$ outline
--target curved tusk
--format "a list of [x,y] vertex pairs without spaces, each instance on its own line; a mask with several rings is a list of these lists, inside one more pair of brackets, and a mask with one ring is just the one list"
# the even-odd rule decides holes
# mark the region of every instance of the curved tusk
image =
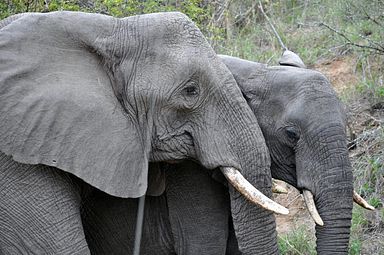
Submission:
[[228,181],[245,197],[252,202],[260,206],[265,209],[272,211],[276,213],[285,215],[289,213],[288,209],[273,201],[263,194],[247,181],[239,171],[232,167],[221,167],[220,169]]
[[272,178],[272,192],[274,193],[283,194],[287,194],[288,192],[288,190],[277,182],[278,181]]
[[375,208],[373,206],[369,205],[367,201],[366,201],[355,191],[353,191],[353,198],[354,202],[366,209],[371,210],[375,210]]
[[309,212],[316,224],[322,226],[324,225],[323,221],[320,216],[316,208],[312,193],[311,192],[307,190],[303,190],[303,194],[304,200]]

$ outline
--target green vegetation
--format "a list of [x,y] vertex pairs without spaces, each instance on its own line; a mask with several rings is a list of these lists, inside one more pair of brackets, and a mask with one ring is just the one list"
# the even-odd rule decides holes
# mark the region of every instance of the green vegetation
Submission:
[[46,12],[62,10],[93,12],[102,13],[118,17],[130,16],[135,15],[155,12],[172,11],[180,11],[186,14],[195,21],[198,25],[205,25],[210,17],[211,11],[206,4],[204,5],[202,0],[188,0],[184,1],[170,0],[149,0],[145,1],[139,0],[95,0],[91,1],[85,0],[5,0],[5,2],[0,2],[0,17],[1,19],[16,13],[25,12]]
[[[343,81],[341,85],[345,87],[339,95],[348,108],[351,139],[356,148],[351,153],[355,179],[355,189],[376,208],[377,212],[368,212],[360,208],[354,208],[350,246],[350,254],[377,254],[384,249],[383,237],[384,219],[383,199],[384,195],[384,132],[382,127],[384,113],[384,2],[380,0],[348,0],[344,1],[326,0],[262,0],[264,9],[284,42],[289,49],[299,54],[308,67],[320,69],[338,60],[342,62],[348,59],[349,73],[355,79]],[[161,11],[180,11],[185,13],[195,21],[205,34],[217,52],[275,65],[283,50],[258,7],[258,1],[250,0],[218,0],[214,1],[204,0],[37,0],[0,0],[0,19],[21,12],[46,12],[60,10],[78,10],[103,13],[119,17]],[[282,254],[314,254],[314,241],[307,238],[305,227],[300,227],[288,235],[279,237],[279,243]],[[336,75],[345,77],[345,72]]]
[[312,236],[309,232],[306,227],[302,226],[294,229],[289,234],[280,236],[278,240],[281,255],[315,255],[316,253],[315,245],[315,241]]

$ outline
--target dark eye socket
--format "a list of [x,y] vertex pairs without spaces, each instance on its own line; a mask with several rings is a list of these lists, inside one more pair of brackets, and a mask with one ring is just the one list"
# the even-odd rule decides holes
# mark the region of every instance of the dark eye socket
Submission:
[[294,141],[297,141],[300,137],[299,132],[296,128],[292,127],[288,127],[285,129],[286,135],[287,133],[288,138]]
[[199,89],[196,83],[192,82],[190,84],[183,89],[183,94],[186,96],[197,96],[199,93]]

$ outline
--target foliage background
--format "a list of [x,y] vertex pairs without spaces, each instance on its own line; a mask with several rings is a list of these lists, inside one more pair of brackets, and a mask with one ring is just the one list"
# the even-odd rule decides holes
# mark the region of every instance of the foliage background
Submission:
[[[329,76],[346,107],[349,116],[350,154],[354,168],[355,189],[373,205],[377,208],[375,212],[368,212],[358,207],[354,207],[350,254],[384,254],[384,211],[383,207],[384,189],[384,132],[382,128],[384,119],[384,4],[383,0],[266,0],[261,1],[249,0],[146,0],[0,0],[0,19],[22,12],[47,12],[61,10],[71,10],[102,13],[119,17],[162,11],[181,11],[193,19],[203,32],[218,53],[227,54],[270,64],[276,64],[282,50],[268,23],[260,11],[259,4],[263,4],[266,14],[270,17],[282,39],[289,49],[299,54],[308,67],[320,70]],[[314,237],[305,226],[298,225],[291,233],[279,236],[281,254],[314,254]],[[344,71],[338,72],[340,65],[344,66]]]

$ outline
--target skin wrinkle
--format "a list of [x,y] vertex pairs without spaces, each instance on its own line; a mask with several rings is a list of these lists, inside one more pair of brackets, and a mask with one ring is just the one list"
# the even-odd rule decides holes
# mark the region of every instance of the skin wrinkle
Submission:
[[[318,208],[326,227],[316,227],[318,234],[318,254],[333,254],[332,247],[326,240],[327,231],[338,232],[331,227],[336,222],[326,215],[328,211],[332,216],[343,212],[342,220],[337,224],[344,225],[345,233],[339,240],[342,246],[347,247],[351,214],[352,174],[346,147],[344,110],[331,87],[329,81],[322,75],[314,71],[292,67],[263,67],[255,63],[234,58],[223,56],[223,60],[233,73],[247,100],[257,117],[271,153],[272,163],[272,175],[286,181],[288,180],[300,189],[304,188],[313,191]],[[276,132],[291,123],[295,123],[302,135],[295,147],[288,142],[285,132]],[[267,78],[264,84],[268,84],[269,89],[265,95],[265,86],[255,81],[257,79],[241,79],[264,68]],[[291,155],[295,155],[295,160],[284,155]],[[324,252],[328,245],[330,253]],[[348,249],[342,249],[344,255]],[[328,238],[336,240],[337,236]],[[282,122],[275,121],[282,119]],[[335,201],[333,206],[331,201]]]
[[[246,210],[246,207],[242,206],[238,206],[240,204],[235,204],[236,206],[233,206],[234,210],[234,214],[237,215],[238,215],[238,219],[241,219],[240,224],[238,226],[241,228],[245,226],[241,223],[245,222],[244,214],[241,214],[241,210],[244,210],[244,207]],[[238,194],[232,194],[232,198],[239,198],[240,200],[241,196]],[[245,160],[249,160],[248,156],[244,156]],[[296,150],[299,150],[301,148],[296,148]],[[340,190],[336,190],[336,193],[340,192],[338,191]],[[250,230],[250,228],[246,228],[246,230]],[[253,216],[257,214],[252,214]],[[227,121],[229,120],[225,120],[223,121]],[[291,164],[287,164],[285,165],[289,165]],[[259,254],[261,253],[256,253]],[[236,130],[235,132],[237,132]],[[318,162],[317,164],[319,164]],[[257,181],[256,179],[255,181]],[[268,226],[270,226],[269,224]]]
[[[315,187],[326,186],[314,191],[317,208],[321,214],[322,218],[326,225],[329,218],[334,226],[336,220],[331,220],[336,218],[343,223],[347,236],[349,234],[350,215],[347,217],[340,217],[340,213],[343,209],[349,211],[351,208],[351,202],[349,206],[344,206],[342,201],[337,198],[341,194],[345,194],[352,193],[350,182],[351,182],[351,177],[346,179],[350,181],[345,182],[345,188],[339,180],[340,176],[339,170],[351,167],[348,163],[344,166],[344,162],[340,167],[333,162],[340,162],[334,158],[340,158],[343,163],[348,157],[348,155],[339,156],[339,157],[331,156],[332,149],[324,149],[326,143],[323,143],[323,146],[319,148],[320,153],[323,157],[319,159],[322,165],[317,169],[327,169],[327,172],[320,172],[318,176],[311,177],[323,180]],[[319,254],[323,254],[325,251],[322,247],[327,247],[327,244],[321,242],[324,240],[335,238],[335,242],[339,242],[343,237],[338,237],[341,233],[335,229],[328,230],[316,227],[316,234],[318,238],[318,248]],[[329,201],[331,200],[327,194],[328,193],[334,196],[336,195],[336,200],[334,200],[333,208],[338,208],[338,212],[330,212],[330,215],[324,212],[328,207],[332,206]],[[340,145],[345,148],[345,142],[341,143],[338,147],[336,142],[335,149],[340,150]],[[314,140],[320,140],[325,138],[324,133],[319,133],[319,138]],[[330,126],[330,130],[341,130],[332,124]],[[340,136],[336,135],[337,136],[330,140],[340,140]],[[332,183],[337,183],[337,186],[333,187]],[[326,231],[326,235],[321,234],[322,231]],[[319,185],[321,183],[328,183],[325,185]],[[329,235],[334,232],[336,236]],[[342,246],[347,247],[347,244],[342,244]],[[330,142],[328,146],[333,146]],[[346,226],[345,222],[349,222]],[[348,241],[348,237],[344,238]],[[334,246],[338,248],[338,245]]]
[[[51,73],[58,67],[65,68],[58,73],[55,82],[43,81],[33,86],[36,90],[49,87],[53,93],[46,96],[57,96],[53,92],[61,88],[73,92],[65,95],[74,99],[67,104],[61,100],[54,111],[47,111],[52,114],[46,117],[57,123],[49,130],[45,130],[51,123],[41,122],[40,133],[30,139],[16,132],[11,134],[21,135],[20,141],[35,149],[32,139],[48,138],[40,156],[41,151],[25,155],[18,151],[9,151],[8,147],[3,150],[14,155],[15,159],[31,164],[40,163],[54,166],[74,174],[94,186],[112,195],[124,197],[136,197],[144,194],[146,186],[146,175],[149,153],[155,154],[154,158],[159,157],[151,145],[154,132],[173,132],[174,128],[168,125],[182,122],[173,122],[172,118],[179,118],[173,108],[164,113],[162,107],[167,95],[157,93],[164,90],[160,87],[171,86],[171,81],[180,82],[187,72],[182,71],[170,80],[167,76],[160,81],[156,79],[163,74],[153,72],[153,66],[157,66],[158,62],[166,62],[171,54],[179,55],[169,62],[168,68],[180,67],[182,70],[191,65],[200,67],[199,76],[203,76],[200,82],[203,97],[202,104],[193,104],[194,108],[183,116],[194,126],[178,126],[191,129],[169,140],[164,146],[166,153],[160,155],[173,159],[181,153],[184,158],[193,157],[209,168],[225,165],[237,167],[244,172],[255,170],[247,174],[252,182],[262,187],[270,188],[269,158],[255,118],[248,108],[238,89],[228,71],[216,58],[215,54],[199,31],[188,18],[181,14],[155,14],[118,20],[119,25],[114,18],[100,15],[66,12],[57,12],[45,14],[29,14],[30,21],[13,29],[21,32],[15,41],[15,46],[25,46],[25,39],[33,38],[36,42],[46,42],[44,50],[38,50],[38,57],[29,46],[25,58],[40,57],[36,66]],[[76,219],[71,222],[66,222],[68,218],[79,216],[77,200],[65,199],[61,202],[74,202],[58,212],[59,223],[68,223],[67,228],[76,229],[71,232],[82,236],[82,223]],[[53,54],[59,50],[49,44],[60,45],[66,43],[72,46],[77,42],[65,35],[73,29],[72,37],[81,38],[82,46],[89,45],[81,54],[66,51]],[[167,48],[163,38],[164,32],[176,35],[174,39],[181,48],[173,47]],[[164,55],[155,55],[154,63],[141,61],[150,49],[156,53],[162,51]],[[63,183],[69,190],[57,188],[58,199],[62,196],[73,196],[70,183]],[[10,50],[21,64],[25,64],[15,48],[9,45]],[[24,84],[15,82],[12,86],[19,87],[29,85],[27,77],[23,77]],[[62,234],[62,238],[70,238],[71,234],[56,231],[56,235]],[[60,65],[61,62],[78,63],[78,69],[71,65]],[[223,133],[216,133],[218,123],[223,127]],[[58,115],[62,108],[69,110],[67,114]],[[85,108],[78,108],[75,99],[79,100],[80,105],[85,104]],[[125,55],[124,48],[130,48],[129,55]],[[109,81],[114,87],[114,91],[109,91]],[[54,141],[67,140],[58,146]],[[62,214],[71,209],[77,213]],[[94,101],[94,94],[103,104]],[[113,98],[113,93],[119,97],[119,102]],[[62,26],[56,26],[55,22],[63,22]],[[206,118],[208,123],[206,126],[201,124]],[[8,121],[7,125],[12,126],[15,122]],[[49,55],[49,63],[43,60]],[[157,100],[153,100],[155,92],[158,96]],[[163,22],[169,26],[165,31]],[[199,47],[190,50],[190,45]],[[210,98],[211,92],[218,95]],[[276,241],[271,239],[271,244],[276,245]],[[202,111],[193,110],[198,106]],[[47,201],[43,206],[52,205]],[[38,72],[30,77],[39,76]],[[38,26],[34,20],[40,20]],[[159,69],[165,73],[168,69]],[[220,120],[216,119],[220,111]],[[11,86],[9,81],[4,86]],[[34,116],[33,111],[27,116]],[[116,113],[111,117],[110,111]],[[49,206],[54,210],[57,206]],[[157,123],[159,128],[153,128]],[[152,82],[148,83],[148,76]],[[254,158],[259,158],[255,163]],[[271,213],[265,217],[271,217]]]
[[[197,124],[199,120],[197,119],[203,119],[203,116],[199,117],[199,116],[193,116],[195,115],[201,115],[198,113],[202,110],[201,108],[208,103],[209,93],[205,93],[206,89],[200,89],[201,94],[198,99],[193,99],[196,101],[202,103],[194,103],[194,105],[192,109],[188,109],[188,111],[187,111],[190,115],[195,117],[196,121],[193,119],[191,119],[174,131],[167,131],[160,137],[160,141],[164,139],[166,134],[167,140],[174,138],[180,134],[182,134],[186,131],[192,134],[192,138],[194,136],[193,133],[197,133],[190,128],[191,127],[199,125]],[[187,78],[183,80],[179,86],[175,91],[176,93],[180,93],[182,89],[180,89],[186,86],[186,81],[188,81],[192,78]],[[191,77],[196,76],[196,71],[191,73]],[[177,99],[181,101],[181,97],[176,96],[172,96]],[[168,124],[164,126],[166,127],[172,127],[173,125]],[[171,102],[173,101],[171,98],[167,100]],[[177,120],[172,121],[176,123]],[[158,126],[162,126],[164,125],[156,125]],[[211,86],[206,86],[209,87],[213,87]],[[194,124],[189,124],[189,123],[193,123]],[[197,125],[192,125],[195,124]]]
[[[161,124],[160,126],[162,126]],[[136,105],[137,105],[137,104],[136,103]]]
[[[12,231],[8,232],[17,235],[12,238],[17,243],[11,242],[11,246],[18,247],[19,252],[25,254],[25,247],[31,247],[33,241],[37,253],[48,248],[61,247],[61,245],[69,247],[77,247],[79,251],[86,249],[86,244],[71,233],[63,233],[60,239],[55,239],[45,240],[50,246],[42,245],[40,232],[30,231],[45,226],[41,231],[49,233],[52,237],[56,236],[60,227],[60,222],[64,221],[68,224],[67,217],[71,217],[75,212],[66,216],[62,214],[52,214],[49,208],[52,208],[50,204],[55,201],[51,194],[56,194],[56,192],[51,192],[45,189],[46,180],[49,182],[53,181],[54,186],[62,187],[63,181],[59,182],[57,178],[43,175],[43,178],[38,178],[41,171],[46,172],[52,171],[52,168],[37,166],[41,168],[40,171],[34,170],[35,166],[24,165],[21,169],[19,164],[11,160],[1,152],[0,164],[3,171],[2,176],[8,180],[6,185],[15,191],[9,194],[15,199],[9,201],[15,201],[12,203],[7,203],[7,208],[14,213],[16,217],[0,217],[0,219],[8,219],[12,222],[0,225],[4,227],[12,226]],[[26,207],[24,211],[17,210],[18,200],[24,194],[25,184],[27,184],[28,194],[37,194],[34,196],[30,196],[29,201],[23,204]],[[35,204],[30,201],[35,201],[42,210],[42,214],[53,220],[52,222],[46,222],[47,218],[41,217],[32,217],[25,219],[24,214],[28,214],[35,211]],[[24,225],[20,223],[24,220],[28,220],[28,224],[23,229],[23,231],[15,232],[13,229]],[[61,241],[69,237],[73,245],[69,246]],[[0,191],[2,197],[7,196],[3,191],[10,190],[5,188]],[[72,204],[72,199],[65,199],[61,202],[69,201],[68,205]],[[39,189],[46,190],[46,192],[34,192]],[[29,179],[34,180],[34,185],[30,185]],[[62,215],[64,216],[63,221],[59,219]],[[66,186],[65,190],[69,190]],[[7,239],[4,240],[7,244]],[[0,244],[3,243],[1,239]],[[76,241],[72,238],[75,237]],[[61,231],[65,229],[64,227]]]
[[[277,252],[277,246],[273,245],[269,238],[276,235],[275,230],[275,226],[274,221],[270,219],[269,225],[267,223],[268,228],[261,231],[257,231],[258,225],[257,221],[263,221],[265,217],[268,212],[257,207],[253,207],[253,209],[247,208],[236,208],[236,204],[231,202],[232,210],[232,214],[234,218],[238,218],[239,224],[235,225],[235,231],[241,231],[241,235],[236,237],[242,245],[239,245],[240,250],[247,249],[249,254],[263,254],[273,254]],[[257,245],[261,245],[265,246],[265,250],[259,250],[254,248],[248,249],[248,248],[252,247],[254,240],[259,240]],[[244,218],[245,215],[240,212],[245,210],[248,212],[252,219]],[[250,221],[249,220],[256,223],[250,227],[249,225],[245,223]],[[262,190],[263,194],[268,190]],[[237,203],[237,205],[241,205],[243,203]],[[244,199],[242,196],[238,199]],[[261,238],[263,235],[265,239]],[[264,245],[268,243],[270,245]]]
[[[228,219],[228,215],[229,211],[227,207],[229,200],[228,194],[225,193],[225,188],[220,184],[211,179],[207,170],[192,162],[187,162],[177,165],[171,165],[165,170],[168,183],[166,193],[168,204],[168,209],[176,247],[177,254],[224,254],[227,232],[225,226]],[[208,226],[209,230],[201,232],[201,228],[204,228]],[[199,185],[197,190],[194,184],[196,181]],[[207,203],[200,204],[203,198]],[[191,205],[195,208],[192,210],[188,209]],[[185,182],[185,180],[191,180],[191,182]],[[204,214],[204,218],[199,216]],[[184,227],[188,224],[188,228]]]
[[[282,179],[286,181],[290,184],[294,186],[297,186],[296,167],[294,158],[290,159],[288,162],[291,162],[288,164],[284,162],[287,162],[286,160],[280,160],[285,158],[285,154],[282,150],[281,152],[279,145],[275,146],[269,146],[272,160],[279,171],[272,171],[272,176],[275,178]],[[291,154],[294,155],[294,153]]]

